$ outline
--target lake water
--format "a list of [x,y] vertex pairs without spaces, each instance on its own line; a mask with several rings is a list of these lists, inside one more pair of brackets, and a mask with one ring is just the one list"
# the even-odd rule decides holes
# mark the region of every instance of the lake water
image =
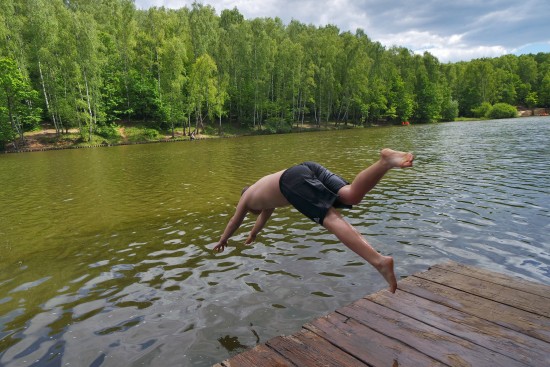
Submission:
[[0,366],[208,366],[277,335],[294,333],[307,321],[387,286],[377,272],[323,229],[290,208],[278,209],[253,246],[242,245],[254,221],[249,217],[223,254],[211,252],[232,213],[242,187],[262,176],[306,160],[316,160],[351,181],[358,171],[375,161],[381,147],[413,151],[417,157],[413,169],[391,171],[360,205],[342,212],[381,253],[393,255],[399,278],[427,269],[431,264],[452,260],[518,276],[543,283],[550,284],[550,117],[453,123],[199,141],[168,144],[158,144],[0,155]]

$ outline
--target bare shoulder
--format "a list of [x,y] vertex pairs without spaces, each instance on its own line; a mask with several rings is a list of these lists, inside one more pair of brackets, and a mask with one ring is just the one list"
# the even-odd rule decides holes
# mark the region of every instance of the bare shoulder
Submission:
[[270,184],[275,183],[278,185],[279,183],[280,178],[284,171],[285,170],[282,170],[275,173],[270,174],[265,176],[257,182],[264,180],[263,181],[270,183]]
[[280,171],[275,173],[267,175],[261,178],[252,185],[250,187],[246,192],[250,191],[252,193],[265,190],[276,185],[278,186],[279,185],[279,181],[281,176],[284,171]]
[[243,197],[248,208],[258,210],[277,207],[288,204],[282,195],[279,188],[279,181],[281,176],[284,171],[280,171],[275,173],[264,176],[251,186],[245,193]]

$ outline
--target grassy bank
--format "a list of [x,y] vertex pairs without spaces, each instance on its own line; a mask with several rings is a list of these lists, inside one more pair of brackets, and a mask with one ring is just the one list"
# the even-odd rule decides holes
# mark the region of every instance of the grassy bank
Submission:
[[[193,140],[180,126],[173,131],[158,130],[139,124],[122,124],[109,128],[99,129],[89,137],[81,135],[78,129],[69,129],[69,131],[57,134],[51,125],[44,124],[40,130],[24,133],[24,142],[18,142],[17,148],[13,143],[6,145],[5,152],[9,153],[81,148],[166,142],[185,141]],[[233,125],[224,125],[220,136],[217,127],[207,127],[204,133],[196,134],[193,139],[206,139],[252,135],[257,135],[328,130],[333,130],[355,128],[351,125],[341,125],[336,126],[332,123],[319,126],[312,124],[302,124],[291,128],[279,129],[275,126],[267,126],[252,128]]]

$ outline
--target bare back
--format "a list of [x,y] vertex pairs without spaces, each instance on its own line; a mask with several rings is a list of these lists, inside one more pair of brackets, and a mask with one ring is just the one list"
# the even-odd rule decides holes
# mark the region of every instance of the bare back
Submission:
[[251,186],[248,189],[243,195],[242,199],[247,208],[254,210],[262,210],[285,206],[289,205],[289,203],[280,191],[279,184],[280,178],[284,171],[284,170],[277,172],[263,177]]

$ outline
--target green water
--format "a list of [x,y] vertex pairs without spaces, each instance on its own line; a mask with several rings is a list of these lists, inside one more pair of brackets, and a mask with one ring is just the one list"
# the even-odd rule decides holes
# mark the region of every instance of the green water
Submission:
[[216,255],[211,252],[234,208],[242,187],[262,176],[308,159],[317,161],[350,180],[367,165],[375,161],[381,146],[413,151],[417,156],[414,169],[391,171],[363,203],[343,213],[381,253],[394,255],[398,276],[403,277],[449,259],[550,283],[550,231],[549,118],[520,119],[326,132],[17,154],[0,156],[0,365],[77,366],[176,365],[208,366],[274,336],[298,331],[302,324],[366,294],[386,287],[379,275],[323,229],[288,207],[277,210],[253,247],[241,246],[253,222],[247,219],[226,252]]

